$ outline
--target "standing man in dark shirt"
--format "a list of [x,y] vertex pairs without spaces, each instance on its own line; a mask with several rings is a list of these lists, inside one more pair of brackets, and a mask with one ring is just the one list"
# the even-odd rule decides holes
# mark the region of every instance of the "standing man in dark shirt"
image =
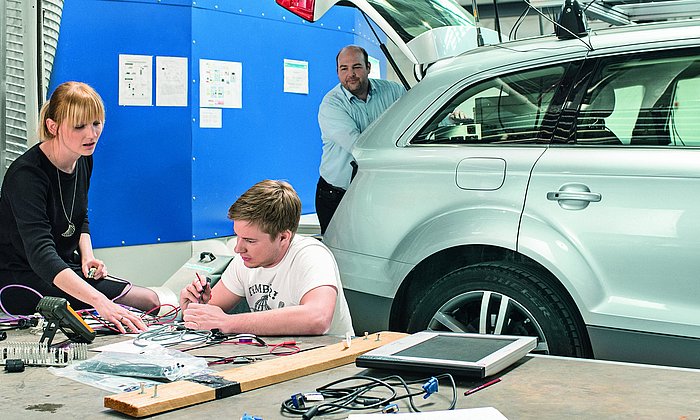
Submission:
[[320,167],[320,176],[317,186],[315,203],[322,234],[325,233],[331,219],[351,181],[353,159],[351,151],[361,133],[390,106],[405,93],[404,87],[396,82],[377,79],[369,79],[370,65],[367,52],[362,47],[350,45],[341,49],[336,58],[338,79],[340,83],[326,94],[320,106],[318,117],[323,143],[323,148]]
[[146,327],[141,317],[118,304],[123,304],[143,310],[149,310],[159,305],[158,297],[152,290],[106,279],[107,273],[104,263],[94,257],[87,214],[89,185],[93,167],[93,154],[102,131],[105,117],[104,105],[99,95],[87,84],[76,82],[67,82],[58,86],[47,103],[43,105],[40,115],[40,143],[32,147],[10,165],[4,178],[0,195],[0,310],[15,315],[33,314],[41,296],[54,296],[66,298],[74,309],[95,308],[102,318],[114,324],[119,331],[143,331]]

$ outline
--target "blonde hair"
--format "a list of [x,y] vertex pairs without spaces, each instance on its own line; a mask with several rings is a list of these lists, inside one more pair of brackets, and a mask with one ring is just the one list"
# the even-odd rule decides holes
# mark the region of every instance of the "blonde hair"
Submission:
[[297,231],[301,214],[301,201],[298,195],[291,185],[285,181],[271,180],[264,180],[254,185],[238,198],[230,208],[228,212],[228,219],[245,221],[255,224],[261,231],[270,235],[273,239],[286,230],[290,230],[293,234]]
[[47,119],[53,120],[60,126],[65,123],[75,126],[86,123],[96,121],[104,122],[105,118],[105,111],[104,104],[99,94],[91,87],[84,83],[71,81],[63,83],[56,88],[48,101],[43,104],[40,113],[39,139],[43,142],[54,138],[55,137],[49,130],[46,123]]

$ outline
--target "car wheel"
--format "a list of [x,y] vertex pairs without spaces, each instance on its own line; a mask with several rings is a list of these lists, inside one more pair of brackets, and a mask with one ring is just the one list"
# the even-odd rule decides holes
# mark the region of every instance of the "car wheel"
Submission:
[[414,332],[427,329],[431,330],[491,334],[536,336],[539,340],[535,352],[562,356],[593,357],[584,324],[569,297],[552,284],[550,275],[530,266],[512,263],[480,263],[453,271],[437,281],[416,304],[415,310],[408,319],[408,332]]

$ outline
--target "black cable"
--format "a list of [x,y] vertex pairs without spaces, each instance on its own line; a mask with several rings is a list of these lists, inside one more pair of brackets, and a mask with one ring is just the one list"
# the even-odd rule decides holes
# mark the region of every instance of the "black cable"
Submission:
[[[177,345],[190,342],[205,342],[213,335],[212,331],[191,330],[184,327],[184,323],[175,323],[171,325],[167,324],[163,326],[163,327],[141,333],[134,339],[134,344],[139,345],[145,345],[138,343],[149,342],[159,342],[175,340],[177,341],[161,344],[165,347]],[[187,335],[194,336],[188,338]]]
[[526,7],[517,19],[516,21],[511,28],[511,29],[508,36],[509,40],[515,40],[514,35],[516,38],[517,34],[517,30],[520,25],[525,17],[528,13],[530,7]]
[[[323,402],[317,405],[309,407],[303,406],[295,407],[293,398],[286,400],[282,403],[282,410],[292,414],[301,415],[303,419],[309,419],[317,415],[322,415],[327,414],[341,410],[361,410],[373,408],[378,408],[389,403],[396,395],[396,391],[388,384],[380,379],[362,375],[360,376],[342,378],[318,388],[315,390],[325,397],[335,398],[335,400],[328,402]],[[380,398],[376,397],[368,399],[362,399],[363,395],[379,386],[386,388],[390,393],[390,397]],[[335,385],[347,381],[360,381],[367,384],[352,387],[342,388],[331,388]],[[360,407],[353,405],[359,403]]]
[[[282,402],[280,411],[296,415],[301,415],[303,419],[310,419],[318,415],[323,415],[342,410],[357,410],[382,409],[395,401],[407,399],[411,412],[420,412],[413,401],[413,397],[424,395],[429,395],[437,391],[437,384],[440,379],[449,379],[452,390],[452,400],[448,409],[451,410],[455,408],[457,400],[457,391],[453,376],[444,374],[428,378],[424,378],[412,381],[405,381],[402,377],[395,375],[389,376],[381,379],[362,375],[342,378],[317,388],[316,392],[323,397],[324,401],[311,406],[306,405],[307,399],[301,394],[297,394]],[[412,391],[409,385],[413,385],[423,383],[423,391]],[[336,386],[350,381],[361,382],[356,385],[337,387]],[[403,395],[398,395],[397,386],[401,386],[406,393]],[[377,388],[381,388],[386,392],[382,395],[375,395]],[[329,398],[335,398],[331,401],[325,401]]]

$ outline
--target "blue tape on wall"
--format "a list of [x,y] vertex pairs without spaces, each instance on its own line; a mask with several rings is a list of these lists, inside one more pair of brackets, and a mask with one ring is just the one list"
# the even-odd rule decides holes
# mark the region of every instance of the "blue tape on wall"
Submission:
[[[58,48],[50,90],[65,80],[82,80],[94,86],[103,97],[107,110],[107,123],[95,156],[95,168],[91,185],[89,213],[94,246],[101,247],[183,241],[231,235],[231,223],[226,217],[228,208],[238,196],[254,183],[265,178],[288,180],[299,192],[305,213],[314,212],[314,196],[321,151],[321,143],[317,120],[318,106],[324,94],[336,83],[335,56],[342,46],[353,43],[363,45],[375,57],[382,57],[378,47],[354,29],[364,24],[352,8],[334,8],[320,22],[308,23],[277,6],[273,0],[231,0],[226,2],[169,0],[122,1],[118,0],[73,0],[65,3]],[[151,55],[156,56],[188,57],[191,83],[187,107],[162,107],[150,106],[118,106],[118,66],[119,54]],[[199,128],[199,59],[242,62],[242,109],[222,109],[222,129]],[[283,93],[283,62],[285,58],[309,62],[309,94]]]

